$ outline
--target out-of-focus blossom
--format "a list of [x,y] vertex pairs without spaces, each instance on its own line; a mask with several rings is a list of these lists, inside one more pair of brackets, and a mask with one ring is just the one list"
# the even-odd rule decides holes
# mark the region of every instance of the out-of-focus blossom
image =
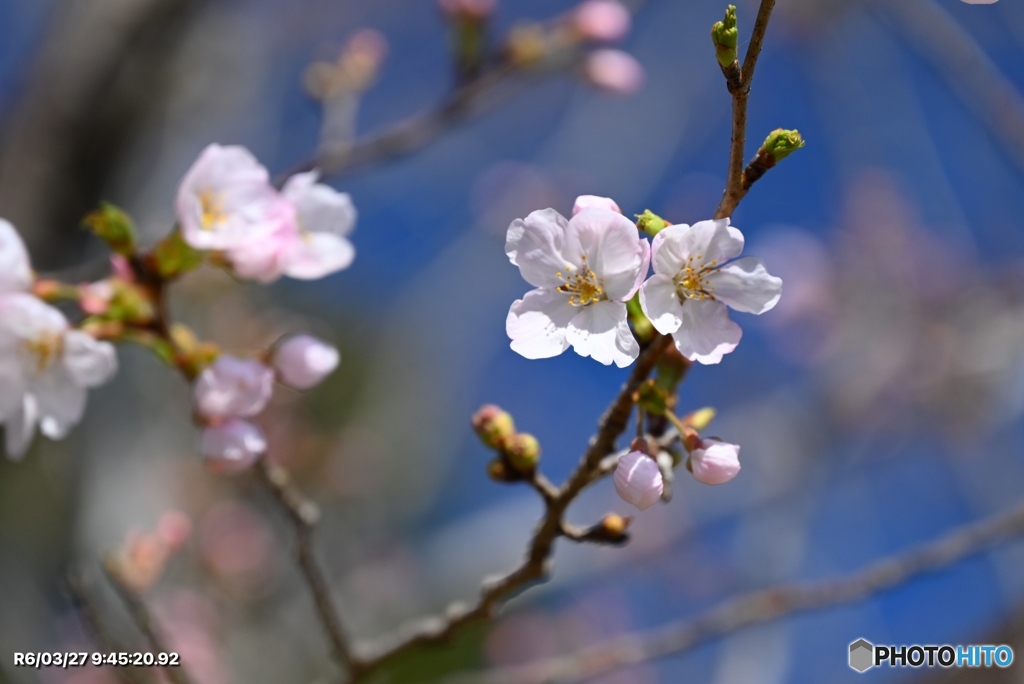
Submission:
[[622,212],[618,204],[610,198],[592,195],[582,195],[577,197],[574,203],[572,213],[573,217],[585,209],[590,208],[606,209],[621,214]]
[[999,0],[961,0],[968,4],[993,4]]
[[557,356],[571,345],[580,356],[589,356],[606,365],[613,363],[620,367],[630,365],[639,354],[639,347],[628,326],[625,301],[631,298],[647,273],[650,256],[650,243],[640,238],[636,226],[621,214],[605,209],[590,208],[584,210],[567,220],[553,209],[535,211],[524,219],[516,219],[507,230],[506,251],[511,262],[518,266],[524,279],[536,288],[514,302],[507,317],[506,326],[513,350],[527,358],[534,359]]
[[340,361],[340,354],[336,348],[310,335],[296,335],[288,338],[278,345],[273,354],[273,365],[283,383],[299,390],[308,389],[318,384],[337,367]]
[[608,49],[600,49],[589,53],[584,60],[583,69],[583,75],[589,83],[609,93],[624,95],[632,94],[640,90],[645,80],[645,73],[641,64],[631,55],[620,50]]
[[647,509],[659,500],[663,492],[664,484],[661,472],[656,462],[649,456],[639,451],[631,451],[620,458],[613,476],[615,489],[622,499],[641,510]]
[[493,14],[497,6],[497,0],[437,0],[437,4],[439,8],[444,14],[461,18],[465,18],[481,20],[486,18]]
[[119,580],[137,592],[143,592],[152,586],[159,578],[172,556],[185,544],[191,533],[191,525],[187,516],[179,511],[169,511],[161,517],[154,533],[135,529],[129,532],[116,555],[112,559],[113,569],[117,574]]
[[116,355],[111,344],[98,341],[86,333],[72,329],[60,311],[27,292],[32,284],[32,274],[27,252],[18,234],[10,223],[0,220],[0,422],[5,428],[5,449],[10,458],[20,458],[30,445],[37,423],[44,435],[52,439],[61,439],[81,418],[85,409],[86,389],[106,383],[116,370]]
[[198,541],[203,565],[219,579],[223,580],[226,588],[248,594],[258,593],[264,589],[277,570],[274,538],[267,520],[257,509],[237,501],[226,501],[217,504],[203,516],[198,527]]
[[701,221],[691,226],[680,224],[667,227],[659,232],[652,242],[652,258],[655,274],[641,287],[640,300],[644,312],[660,333],[673,335],[677,348],[688,359],[705,364],[717,364],[738,345],[743,331],[729,318],[727,306],[742,312],[761,314],[775,306],[781,295],[782,279],[769,275],[760,259],[750,257],[737,259],[743,248],[744,238],[739,230],[729,225],[729,219]]
[[177,215],[185,241],[194,248],[205,250],[228,250],[274,233],[281,224],[294,221],[294,209],[271,185],[268,172],[245,147],[237,146],[224,146],[212,144],[205,148],[184,176],[178,188],[176,203]]
[[259,361],[222,354],[200,374],[194,385],[194,397],[198,413],[206,418],[250,417],[259,413],[266,405],[272,394],[274,374],[271,369]]
[[628,34],[631,24],[631,16],[628,10],[619,2],[615,0],[586,0],[575,9],[572,14],[572,25],[579,35],[588,40],[597,41],[613,41],[620,40]]
[[734,478],[739,472],[741,467],[738,457],[740,449],[738,445],[730,444],[716,439],[711,438],[701,440],[698,446],[691,452],[689,464],[695,479],[705,484],[712,485],[720,485]]
[[204,427],[200,441],[200,451],[208,468],[220,474],[231,474],[241,472],[249,468],[265,453],[267,445],[263,434],[257,426],[245,420],[233,418],[222,423]]
[[348,94],[365,91],[375,80],[388,51],[388,43],[383,34],[373,29],[361,29],[351,36],[335,61],[318,61],[309,66],[304,76],[304,83],[308,93],[315,98],[326,101]]

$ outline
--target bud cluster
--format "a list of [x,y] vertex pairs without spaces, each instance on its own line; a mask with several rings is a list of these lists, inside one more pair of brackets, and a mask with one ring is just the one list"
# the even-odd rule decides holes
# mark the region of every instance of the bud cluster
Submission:
[[512,482],[520,480],[531,475],[538,465],[541,451],[539,441],[532,434],[516,432],[513,418],[509,413],[494,405],[489,404],[481,407],[472,418],[473,429],[486,447],[498,453],[488,466],[488,474],[497,481]]

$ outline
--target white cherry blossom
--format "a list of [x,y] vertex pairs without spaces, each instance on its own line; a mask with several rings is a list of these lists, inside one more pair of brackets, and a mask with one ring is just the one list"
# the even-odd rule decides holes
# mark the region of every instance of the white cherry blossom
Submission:
[[568,220],[552,209],[540,210],[513,222],[507,231],[506,251],[511,262],[518,266],[524,279],[536,288],[512,304],[505,324],[512,349],[528,359],[555,357],[571,345],[580,356],[588,356],[606,365],[629,366],[639,354],[639,347],[628,326],[625,302],[634,295],[647,272],[650,256],[650,244],[640,238],[636,226],[621,214],[602,208],[586,208]]
[[32,282],[32,273],[30,263],[26,249],[20,237],[14,228],[8,221],[0,219],[0,295],[12,292],[24,292],[30,289]]
[[688,359],[705,364],[717,364],[738,345],[742,335],[740,327],[729,318],[727,306],[739,312],[761,314],[775,306],[781,295],[782,280],[767,272],[761,260],[751,257],[737,258],[743,250],[744,236],[726,219],[699,222],[691,226],[680,224],[669,226],[658,233],[652,244],[652,262],[655,273],[641,287],[640,300],[644,312],[659,333],[672,335],[679,351]]
[[623,500],[642,510],[647,509],[659,500],[663,492],[664,484],[663,477],[657,464],[650,456],[638,451],[631,451],[620,458],[613,476],[614,484],[616,491]]
[[257,360],[240,358],[227,354],[222,354],[200,374],[195,383],[193,392],[198,413],[205,418],[220,419],[238,417],[251,417],[263,410],[272,395],[274,374],[270,368]]
[[737,475],[741,468],[738,456],[741,447],[713,438],[701,440],[698,447],[693,450],[690,456],[689,465],[695,479],[705,484],[712,485],[718,485],[729,481]]
[[294,209],[270,183],[268,172],[246,148],[239,146],[224,146],[212,144],[205,148],[182,179],[177,192],[176,209],[183,237],[193,248],[205,250],[228,250],[275,233],[280,227],[294,222]]

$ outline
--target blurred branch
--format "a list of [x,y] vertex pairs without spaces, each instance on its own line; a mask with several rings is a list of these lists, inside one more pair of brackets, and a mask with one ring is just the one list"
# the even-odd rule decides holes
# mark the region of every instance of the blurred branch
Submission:
[[831,580],[766,588],[732,599],[692,620],[676,622],[648,632],[623,635],[563,656],[505,669],[453,677],[450,684],[522,684],[581,681],[619,668],[684,652],[712,639],[719,638],[750,626],[774,620],[796,613],[823,609],[857,601],[900,585],[921,575],[939,571],[1024,533],[1024,502],[1008,511],[956,529],[937,540],[907,552],[879,560],[851,575]]
[[1024,98],[1016,85],[1001,72],[998,64],[991,60],[974,37],[957,22],[941,4],[928,0],[903,0],[896,2],[885,0],[865,0],[868,7],[880,16],[888,18],[896,30],[898,39],[902,44],[908,37],[918,48],[920,53],[931,62],[940,75],[968,109],[973,111],[1003,143],[1001,147],[1019,169],[1024,170]]
[[748,100],[754,72],[761,50],[768,23],[776,0],[761,0],[750,41],[736,85],[730,84],[729,89],[732,96],[732,132],[726,188],[714,216],[717,219],[729,217],[746,194],[750,186],[744,186],[743,178]]
[[356,671],[359,666],[353,657],[346,632],[332,602],[330,590],[313,552],[312,539],[315,524],[319,517],[318,509],[314,503],[305,499],[290,483],[287,471],[282,468],[269,464],[264,457],[259,463],[256,469],[257,476],[287,516],[295,529],[297,540],[297,560],[308,585],[324,630],[327,635],[336,659],[343,670]]
[[[69,594],[76,609],[94,638],[97,646],[103,653],[114,653],[131,652],[126,648],[110,636],[101,620],[99,612],[88,592],[83,576],[77,571],[72,571],[67,575],[66,584]],[[119,677],[129,684],[139,684],[145,680],[137,678],[135,671],[126,667],[117,666],[116,671]]]
[[[134,589],[126,584],[115,570],[109,567],[104,567],[105,574],[120,599],[127,609],[132,620],[147,641],[150,652],[156,655],[162,653],[172,653],[171,649],[167,646],[144,602]],[[191,684],[183,665],[173,666],[162,666],[168,678],[175,684]]]

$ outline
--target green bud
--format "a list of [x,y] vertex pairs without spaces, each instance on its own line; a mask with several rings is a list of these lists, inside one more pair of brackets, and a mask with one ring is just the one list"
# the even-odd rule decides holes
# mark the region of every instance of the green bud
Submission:
[[479,409],[472,418],[472,426],[481,440],[489,449],[503,449],[515,435],[514,421],[511,415],[497,406],[488,404]]
[[716,416],[716,410],[712,407],[704,407],[692,413],[683,420],[684,423],[698,432],[704,431],[710,424]]
[[97,210],[87,215],[83,220],[83,225],[98,237],[106,242],[114,253],[125,255],[132,255],[135,251],[137,242],[135,229],[132,220],[123,210],[112,204],[103,202]]
[[534,436],[526,433],[520,433],[513,436],[505,453],[509,463],[516,471],[526,474],[535,469],[539,461],[541,450],[539,442]]
[[647,209],[643,214],[637,216],[637,225],[638,229],[653,237],[670,224],[659,216]]
[[643,312],[639,299],[639,291],[627,303],[627,309],[629,321],[632,325],[635,336],[642,342],[649,340],[654,337],[655,331],[650,321]]
[[735,5],[729,5],[726,10],[724,20],[717,22],[712,26],[711,35],[716,51],[716,57],[723,70],[738,61],[737,47],[738,43],[738,32]]
[[188,245],[181,236],[180,231],[176,229],[155,246],[151,255],[152,262],[156,271],[162,278],[167,279],[177,277],[198,267],[204,259],[204,254]]
[[776,129],[768,135],[758,152],[759,155],[771,156],[775,163],[780,161],[805,145],[805,142],[797,130]]

